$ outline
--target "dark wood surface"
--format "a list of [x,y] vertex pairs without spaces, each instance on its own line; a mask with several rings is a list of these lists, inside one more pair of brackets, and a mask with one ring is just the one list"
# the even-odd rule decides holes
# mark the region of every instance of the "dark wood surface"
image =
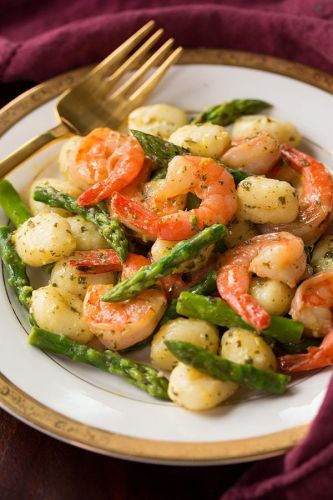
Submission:
[[[185,467],[144,464],[111,458],[89,452],[64,443],[40,433],[0,410],[0,500],[97,500],[101,499],[116,500],[168,500],[172,499],[193,500],[217,500],[224,491],[232,486],[249,466],[248,464],[202,467]],[[33,82],[21,82],[12,84],[0,85],[0,107],[31,86]]]

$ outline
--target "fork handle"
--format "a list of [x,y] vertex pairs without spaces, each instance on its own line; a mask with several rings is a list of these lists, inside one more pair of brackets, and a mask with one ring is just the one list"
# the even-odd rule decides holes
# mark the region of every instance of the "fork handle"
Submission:
[[13,153],[9,155],[3,160],[0,163],[0,178],[4,176],[16,167],[22,162],[31,156],[31,155],[50,142],[54,140],[62,137],[67,134],[71,132],[69,128],[65,124],[61,123],[53,128],[32,139],[24,144]]

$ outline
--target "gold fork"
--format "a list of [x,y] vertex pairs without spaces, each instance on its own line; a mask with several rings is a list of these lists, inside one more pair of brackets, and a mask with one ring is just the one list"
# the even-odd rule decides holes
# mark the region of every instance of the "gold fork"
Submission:
[[[156,86],[169,68],[177,61],[181,54],[183,48],[179,47],[169,53],[174,41],[171,37],[156,51],[152,55],[148,54],[163,32],[163,29],[159,29],[148,38],[133,54],[126,58],[154,27],[155,22],[151,20],[129,38],[93,69],[75,86],[61,94],[57,107],[57,112],[61,121],[57,126],[31,140],[0,162],[0,176],[4,176],[21,162],[25,160],[44,145],[71,132],[80,135],[85,135],[95,128],[103,126],[117,129],[129,112],[140,105]],[[121,83],[121,78],[136,66],[141,65],[125,82]],[[144,82],[140,84],[147,71],[159,63],[160,65]],[[146,55],[148,59],[143,63]],[[120,86],[114,87],[117,82]]]

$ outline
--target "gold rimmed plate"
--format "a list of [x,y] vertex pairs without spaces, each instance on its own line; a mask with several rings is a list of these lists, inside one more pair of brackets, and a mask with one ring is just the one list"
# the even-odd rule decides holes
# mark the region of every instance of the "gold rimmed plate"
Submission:
[[[88,367],[50,356],[29,346],[26,341],[27,321],[12,292],[6,285],[2,271],[0,282],[0,309],[2,318],[0,364],[0,400],[2,407],[25,422],[48,434],[81,447],[105,454],[149,462],[198,465],[236,462],[273,456],[285,452],[301,440],[305,435],[322,402],[331,372],[326,370],[300,380],[282,397],[263,396],[238,398],[207,412],[191,413],[167,403],[156,401],[121,380]],[[332,156],[329,152],[332,146],[327,117],[333,115],[333,78],[319,71],[272,57],[228,51],[203,49],[194,51],[186,51],[180,64],[173,68],[150,98],[150,103],[165,102],[177,105],[185,109],[199,109],[228,99],[250,97],[263,99],[273,104],[272,115],[294,122],[303,135],[312,141],[310,145],[317,157],[333,168]],[[11,152],[31,137],[57,124],[53,109],[56,96],[80,78],[87,69],[83,68],[41,84],[16,99],[0,112],[0,144],[2,157]],[[35,176],[55,175],[57,169],[56,158],[62,143],[61,139],[48,146],[18,167],[9,176],[16,187],[23,192]]]

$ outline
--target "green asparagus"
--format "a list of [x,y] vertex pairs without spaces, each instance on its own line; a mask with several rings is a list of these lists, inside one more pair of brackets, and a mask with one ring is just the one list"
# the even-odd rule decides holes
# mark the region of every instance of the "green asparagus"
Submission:
[[0,182],[0,205],[3,209],[13,224],[17,227],[24,223],[28,219],[32,216],[31,215],[28,209],[22,200],[17,192],[9,181],[3,178]]
[[210,107],[195,117],[192,122],[194,124],[209,122],[223,126],[226,126],[232,123],[238,118],[244,115],[248,115],[257,113],[271,106],[271,105],[263,101],[255,99],[236,99],[231,101]]
[[212,270],[207,273],[207,274],[204,279],[188,290],[193,294],[209,295],[215,292],[217,288],[216,279],[216,270]]
[[73,197],[65,193],[59,191],[50,186],[45,187],[37,186],[34,192],[33,196],[35,200],[47,204],[52,207],[63,208],[82,217],[87,221],[93,222],[98,227],[100,234],[104,237],[107,242],[117,253],[122,262],[126,261],[128,250],[128,242],[123,229],[118,220],[110,217],[103,211],[97,207],[88,207],[80,206]]
[[103,352],[98,351],[85,345],[80,344],[63,335],[58,335],[36,327],[33,327],[28,338],[30,344],[53,353],[66,356],[74,361],[86,363],[108,372],[122,377],[130,383],[147,392],[151,395],[157,398],[167,400],[169,399],[167,394],[168,380],[157,370],[149,365],[138,363],[123,357],[115,352],[107,350]]
[[[194,286],[187,291],[195,294],[208,295],[216,291],[216,270],[210,270],[204,279]],[[160,320],[160,325],[162,325],[168,321],[176,318],[180,315],[177,314],[177,299],[170,300],[170,302],[165,312],[161,321]]]
[[225,225],[217,224],[205,229],[194,236],[177,244],[168,254],[158,261],[146,266],[142,267],[134,276],[119,283],[102,297],[102,300],[109,302],[123,301],[136,296],[144,290],[153,286],[157,280],[169,274],[180,264],[194,257],[204,248],[214,243],[223,237],[226,230]]
[[[159,167],[155,172],[153,176],[154,179],[160,179],[165,177],[166,175],[168,164],[174,156],[180,155],[181,156],[191,154],[189,150],[185,148],[177,146],[158,137],[135,130],[131,130],[131,132],[139,141],[146,155],[150,157]],[[220,161],[215,159],[215,161],[228,170],[233,177],[236,185],[251,174],[233,169],[226,166]]]
[[189,210],[195,209],[199,207],[201,203],[201,200],[194,194],[190,192],[191,193],[188,193],[186,201],[186,209]]
[[172,158],[179,155],[184,156],[191,153],[188,149],[181,147],[155,136],[136,130],[131,130],[132,135],[139,141],[146,155],[154,161],[159,167],[163,167],[167,168],[168,164]]
[[283,343],[275,343],[274,348],[274,352],[279,356],[286,354],[294,354],[307,353],[308,347],[319,347],[323,339],[322,338],[306,337],[297,342]]
[[9,276],[8,281],[9,285],[13,288],[20,302],[25,308],[29,309],[31,299],[31,295],[33,290],[26,272],[25,265],[17,253],[14,246],[11,241],[12,232],[8,226],[0,226],[0,256],[7,270]]
[[250,388],[275,394],[282,394],[285,390],[290,379],[287,375],[262,370],[256,368],[250,364],[241,364],[235,363],[212,353],[202,348],[187,342],[175,341],[165,341],[165,344],[175,357],[182,362],[195,368],[195,369],[220,380],[234,382],[240,385],[244,385]]
[[[202,295],[197,295],[187,292],[182,292],[178,300],[176,310],[178,314],[192,318],[202,319],[223,327],[231,328],[232,327],[239,327],[254,330],[252,326],[247,323],[223,300],[219,298],[206,297]],[[304,325],[297,321],[282,317],[272,316],[270,325],[267,329],[263,330],[262,334],[267,337],[271,337],[282,343],[298,342],[302,335],[304,329]]]

